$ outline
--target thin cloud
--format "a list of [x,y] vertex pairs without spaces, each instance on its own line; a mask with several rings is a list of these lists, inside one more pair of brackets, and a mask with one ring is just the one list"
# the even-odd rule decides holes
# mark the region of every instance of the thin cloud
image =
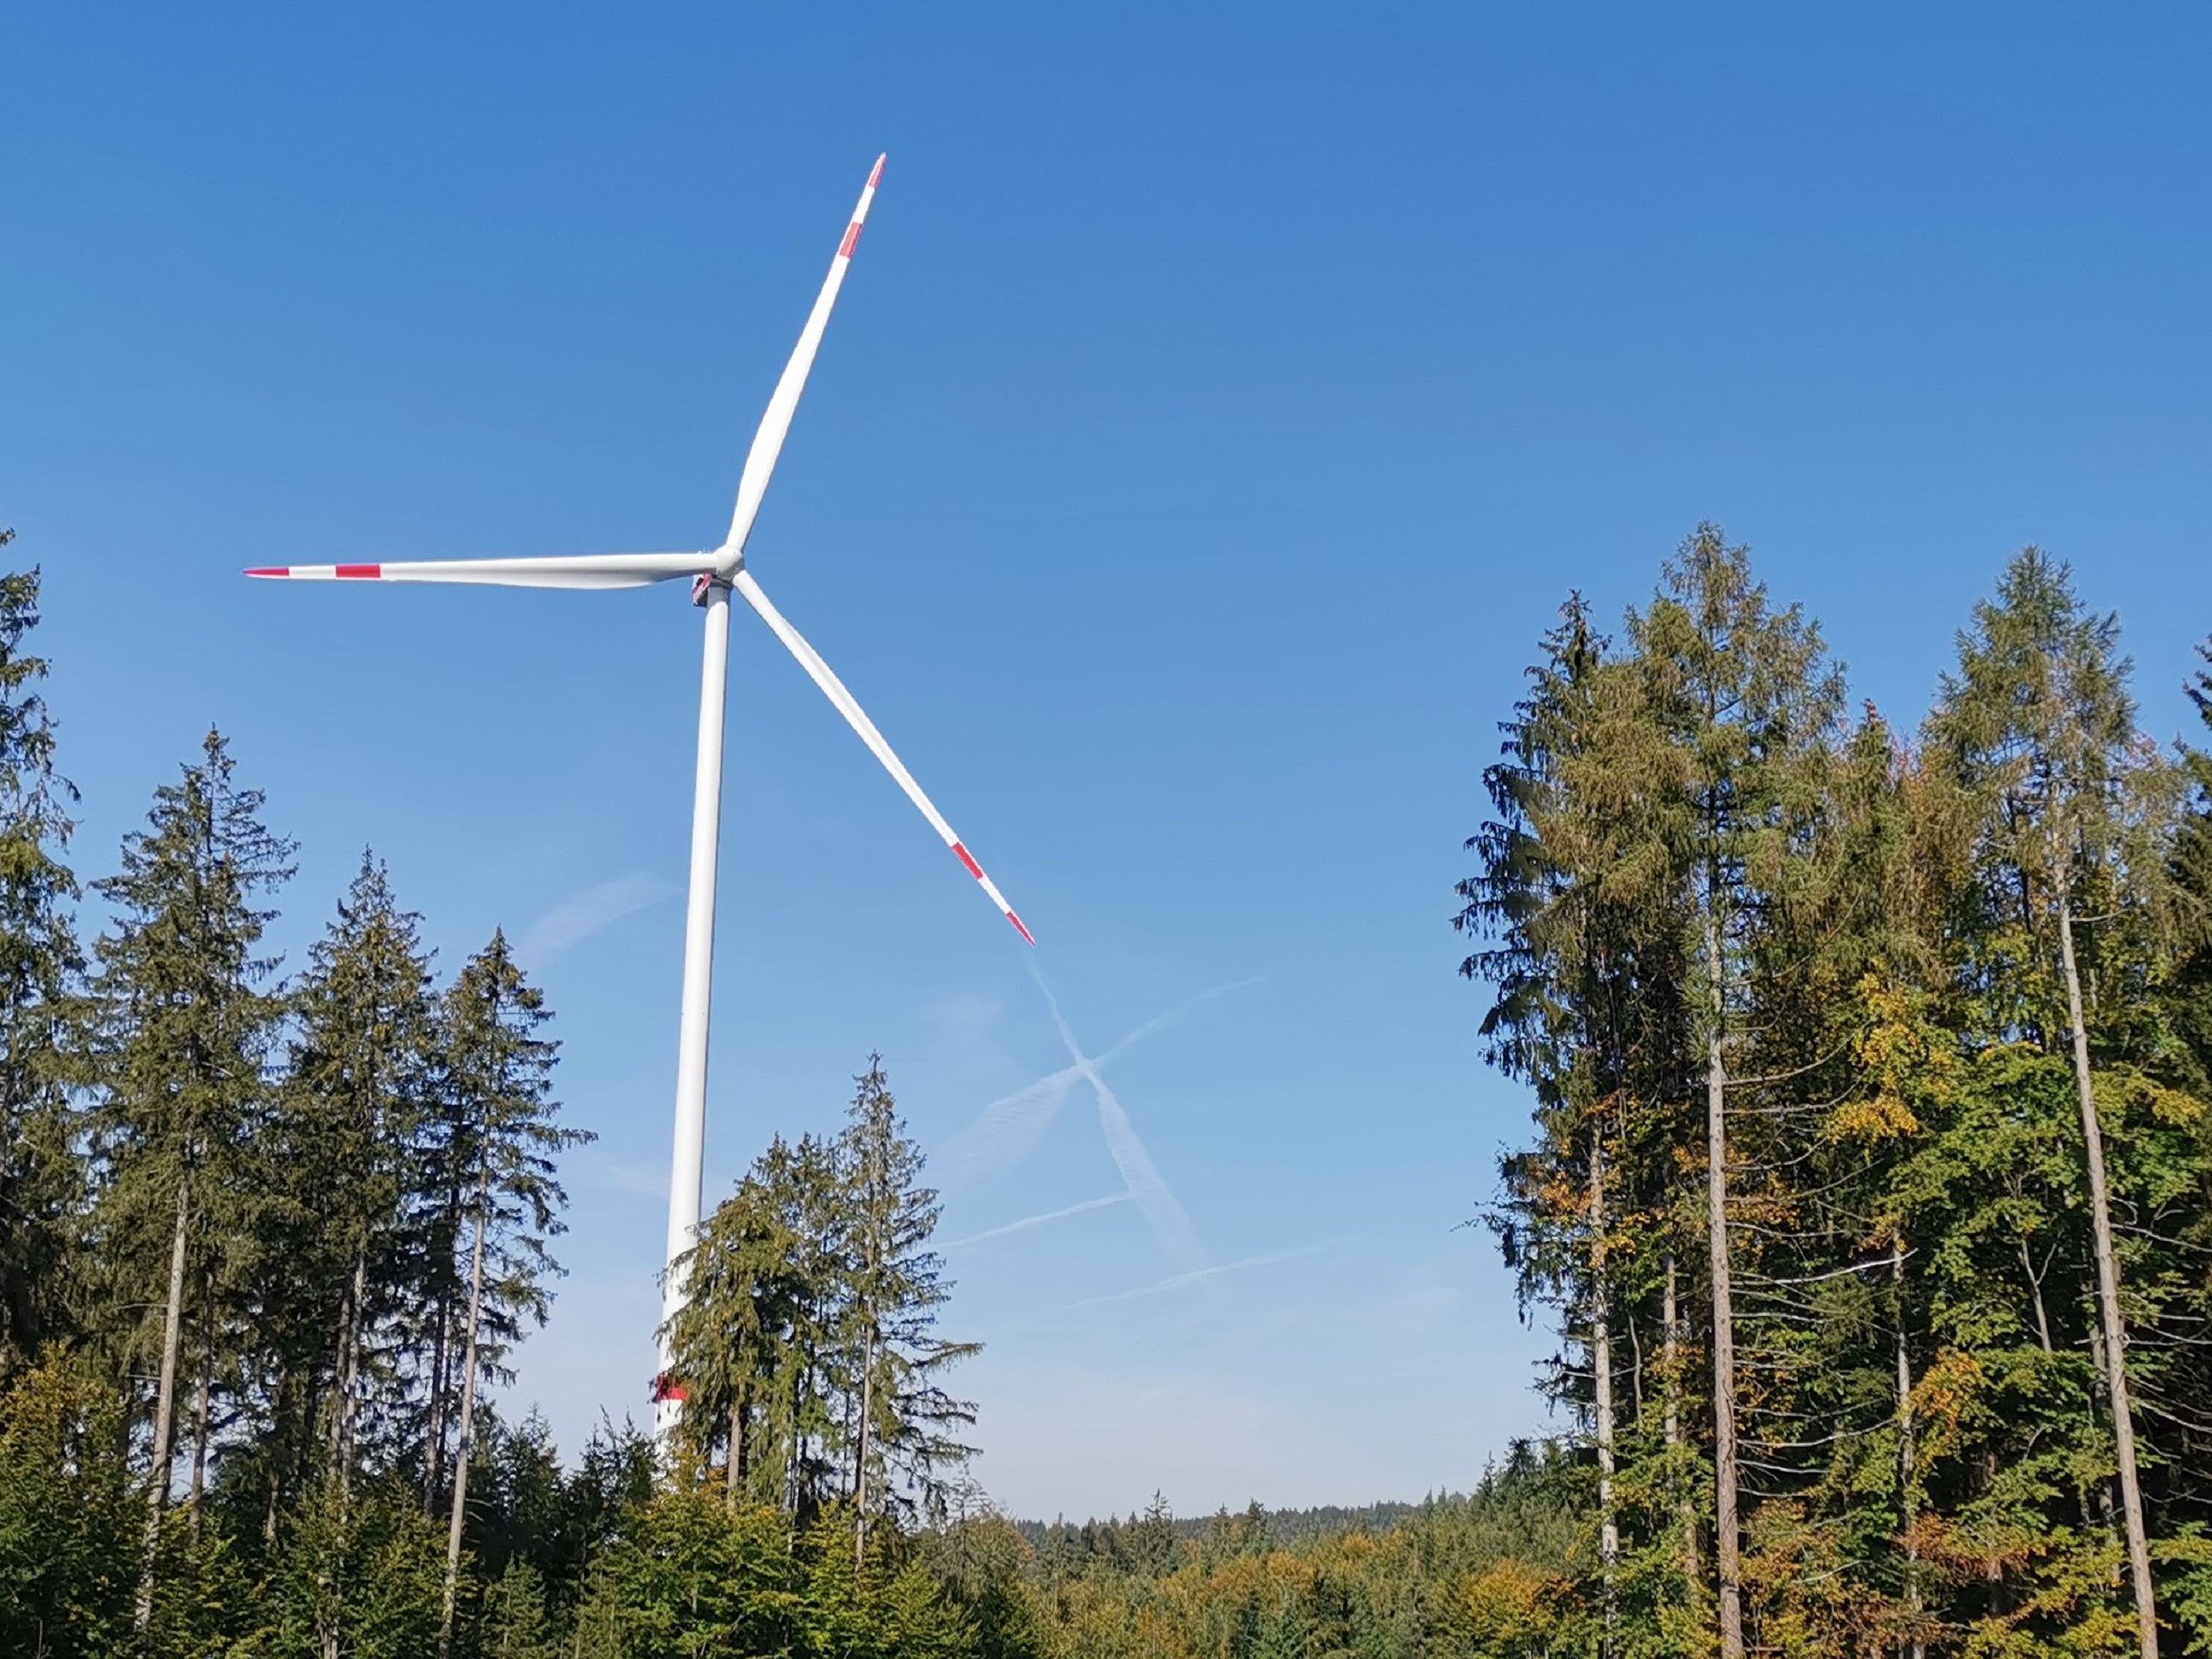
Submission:
[[1210,1266],[1190,1270],[1154,1283],[1126,1291],[1081,1300],[1064,1306],[1070,1310],[1110,1304],[1159,1295],[1236,1272],[1319,1254],[1323,1246],[1311,1245],[1249,1257],[1235,1262]]
[[517,956],[540,971],[560,956],[625,917],[673,895],[676,887],[659,878],[639,872],[598,885],[552,909],[529,927],[515,947]]
[[949,1250],[1027,1230],[1062,1219],[1101,1209],[1132,1202],[1131,1194],[1124,1192],[1083,1201],[1063,1208],[1024,1217],[949,1242],[940,1248]]

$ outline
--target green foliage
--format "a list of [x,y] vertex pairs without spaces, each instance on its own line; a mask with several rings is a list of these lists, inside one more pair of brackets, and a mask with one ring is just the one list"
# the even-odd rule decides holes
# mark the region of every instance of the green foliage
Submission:
[[900,1522],[942,1514],[945,1472],[971,1455],[954,1435],[973,1420],[974,1407],[947,1394],[938,1375],[978,1349],[935,1336],[936,1313],[950,1294],[939,1257],[928,1247],[940,1213],[936,1192],[921,1185],[922,1154],[906,1134],[879,1060],[874,1058],[857,1082],[846,1129],[834,1141],[777,1139],[702,1226],[699,1244],[685,1259],[690,1300],[671,1325],[675,1374],[686,1395],[680,1430],[688,1474],[700,1479],[717,1465],[727,1490],[782,1508],[805,1526],[836,1502],[848,1502],[857,1542],[878,1516]]
[[124,1436],[122,1405],[113,1390],[73,1357],[54,1351],[0,1392],[0,1652],[70,1659],[116,1652],[128,1638],[137,1569],[137,1538],[143,1512],[120,1453]]
[[[1534,1088],[1535,1135],[1506,1159],[1497,1225],[1528,1307],[1555,1316],[1564,1341],[1548,1388],[1573,1413],[1597,1515],[1619,1539],[1617,1567],[1586,1557],[1543,1596],[1488,1602],[1509,1644],[1543,1624],[1610,1655],[1703,1652],[1714,1640],[1715,1396],[1703,1362],[1724,1329],[1740,1361],[1728,1398],[1742,1429],[1743,1583],[1753,1645],[1770,1653],[2132,1651],[2135,1637],[2088,1154],[2101,1150],[2152,1553],[2174,1630],[2199,1618],[2190,1545],[2208,1521],[2212,1143],[2205,1093],[2212,1018],[2212,764],[2188,750],[2171,766],[2137,732],[2114,622],[2083,608],[2064,567],[2029,549],[1975,613],[1921,744],[1908,749],[1873,713],[1843,728],[1841,685],[1800,614],[1768,607],[1742,553],[1706,526],[1684,546],[1618,650],[1599,639],[1579,598],[1548,637],[1487,779],[1497,817],[1477,837],[1459,925],[1487,942],[1465,965],[1495,990],[1484,1029],[1492,1062]],[[1725,1101],[1725,1247],[1736,1292],[1726,1309],[1691,1270],[1692,1182],[1710,1150],[1700,1111],[1709,1067]],[[2066,953],[2079,967],[2087,1082],[2077,1074]]]
[[[54,769],[55,729],[35,686],[48,672],[45,661],[25,649],[27,637],[38,620],[39,571],[0,575],[0,1374],[25,1363],[67,1325],[65,1263],[85,1179],[74,1148],[62,1086],[65,1021],[73,980],[82,965],[68,908],[79,893],[74,877],[60,859],[73,827],[68,814],[76,791]],[[12,540],[12,532],[0,530],[0,546]]]

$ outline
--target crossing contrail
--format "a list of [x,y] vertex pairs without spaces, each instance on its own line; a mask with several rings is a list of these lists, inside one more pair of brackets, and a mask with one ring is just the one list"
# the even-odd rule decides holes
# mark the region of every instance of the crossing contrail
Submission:
[[1164,1249],[1188,1269],[1204,1267],[1206,1257],[1187,1215],[1158,1170],[1122,1105],[1099,1069],[1099,1065],[1083,1051],[1050,988],[1033,962],[1028,967],[1044,995],[1076,1072],[1090,1084],[1098,1106],[1101,1129],[1129,1195],[1143,1214]]
[[[1057,1115],[1073,1086],[1085,1077],[1082,1066],[1072,1063],[988,1104],[970,1123],[953,1136],[932,1158],[946,1185],[952,1186],[1016,1164],[1033,1149]],[[1133,1047],[1167,1028],[1205,1003],[1260,982],[1260,976],[1250,976],[1201,990],[1137,1027],[1092,1062],[1100,1070]]]
[[1127,1191],[1086,1200],[1065,1207],[1027,1217],[946,1243],[939,1248],[947,1251],[1020,1232],[1083,1213],[1132,1202]]
[[1065,1305],[1068,1309],[1102,1306],[1160,1294],[1232,1273],[1318,1254],[1323,1246],[1311,1245],[1268,1253],[1224,1264],[1198,1268],[1151,1284],[1121,1292],[1088,1298]]

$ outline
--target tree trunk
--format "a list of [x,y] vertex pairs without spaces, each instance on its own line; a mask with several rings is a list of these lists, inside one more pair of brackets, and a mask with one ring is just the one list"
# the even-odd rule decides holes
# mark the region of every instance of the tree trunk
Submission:
[[168,1500],[175,1397],[186,1274],[188,1222],[190,1218],[188,1179],[179,1175],[149,1477],[148,1507],[141,1579],[134,1610],[134,1630],[143,1636],[151,1618],[155,1571],[163,1515]]
[[1721,1021],[1725,1012],[1718,922],[1708,911],[1706,925],[1707,953],[1712,980],[1713,1028],[1707,1038],[1707,1227],[1711,1281],[1713,1418],[1716,1496],[1716,1571],[1722,1659],[1744,1659],[1744,1640],[1741,1596],[1732,1282],[1726,1206],[1726,1071],[1722,1050]]
[[2158,1659],[2158,1619],[2138,1470],[2126,1365],[2126,1337],[2119,1295],[2119,1271],[2113,1239],[2101,1133],[2094,1098],[2088,1040],[2073,937],[2070,899],[2062,887],[2058,900],[2058,931],[2071,1034],[2072,1058],[2084,1140],[2097,1269],[2105,1377],[2111,1408],[2122,1504],[2142,1659]]
[[214,1361],[210,1338],[209,1351],[203,1357],[196,1389],[191,1473],[188,1490],[187,1513],[191,1538],[195,1548],[200,1542],[202,1529],[202,1509],[211,1429],[212,1375]]
[[[1684,1444],[1681,1413],[1681,1350],[1677,1258],[1670,1248],[1665,1255],[1662,1300],[1662,1365],[1664,1393],[1663,1429],[1665,1442],[1671,1453]],[[1694,1586],[1701,1576],[1696,1508],[1693,1498],[1684,1492],[1679,1503],[1683,1565],[1687,1582]]]
[[1600,1561],[1605,1632],[1602,1652],[1611,1653],[1615,1618],[1615,1579],[1620,1555],[1620,1535],[1615,1504],[1616,1462],[1612,1351],[1609,1301],[1605,1277],[1605,1201],[1602,1132],[1593,1122],[1590,1160],[1590,1268],[1592,1288],[1592,1339],[1600,1529]]
[[446,1391],[447,1356],[450,1325],[450,1307],[442,1296],[436,1310],[436,1329],[434,1336],[429,1395],[424,1446],[422,1501],[425,1518],[433,1515],[443,1459],[445,1429],[443,1411]]
[[867,1469],[873,1399],[873,1371],[874,1362],[874,1332],[871,1310],[870,1323],[863,1349],[863,1363],[859,1426],[855,1439],[855,1558],[856,1569],[864,1562],[867,1527]]
[[743,1487],[745,1421],[747,1406],[744,1389],[741,1387],[729,1409],[727,1432],[726,1507],[734,1513],[738,1507]]
[[343,1512],[349,1494],[351,1455],[359,1363],[360,1312],[365,1295],[365,1250],[357,1247],[353,1273],[342,1303],[337,1341],[337,1362],[332,1418],[327,1452],[327,1476]]
[[2042,1279],[2033,1268],[2024,1233],[2018,1237],[2018,1243],[2024,1274],[2031,1290],[2032,1303],[2041,1348],[2047,1357],[2056,1352],[2044,1298]]
[[480,1179],[472,1253],[468,1306],[464,1344],[463,1373],[454,1456],[454,1489],[450,1516],[438,1659],[449,1659],[463,1535],[467,1481],[473,1446],[474,1412],[478,1372],[477,1363],[486,1239],[488,1220],[488,1173]]
[[1899,1444],[1898,1464],[1901,1530],[1904,1541],[1904,1598],[1911,1630],[1907,1643],[1908,1659],[1924,1659],[1924,1642],[1920,1627],[1922,1600],[1919,1580],[1917,1541],[1915,1536],[1916,1506],[1914,1490],[1917,1461],[1915,1426],[1910,1401],[1913,1385],[1907,1337],[1904,1282],[1904,1249],[1901,1236],[1892,1241],[1892,1275],[1897,1305],[1894,1349]]

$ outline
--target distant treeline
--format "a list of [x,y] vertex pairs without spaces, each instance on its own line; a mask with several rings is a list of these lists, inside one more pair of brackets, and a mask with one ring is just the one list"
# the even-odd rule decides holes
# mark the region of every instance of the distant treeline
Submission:
[[[1236,1515],[1224,1509],[1210,1516],[1169,1517],[1178,1540],[1200,1541],[1230,1529],[1242,1529],[1241,1535],[1263,1537],[1270,1542],[1287,1545],[1353,1530],[1377,1535],[1422,1512],[1465,1500],[1465,1495],[1438,1493],[1420,1503],[1382,1502],[1358,1507],[1328,1505],[1300,1510],[1265,1510],[1255,1500]],[[1082,1522],[1017,1521],[1014,1523],[1031,1547],[1041,1550],[1070,1547],[1078,1539],[1083,1554],[1109,1553],[1120,1547],[1105,1541],[1127,1538],[1148,1518],[1168,1514],[1166,1497],[1157,1492],[1147,1511],[1133,1512],[1125,1522],[1114,1516]]]

